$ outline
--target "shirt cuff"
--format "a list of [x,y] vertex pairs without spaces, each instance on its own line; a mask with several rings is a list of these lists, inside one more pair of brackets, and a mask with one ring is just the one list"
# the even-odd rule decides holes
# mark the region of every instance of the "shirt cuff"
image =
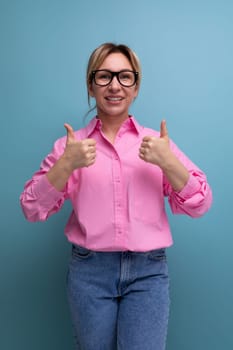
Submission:
[[186,200],[190,198],[195,194],[200,191],[200,187],[201,187],[200,183],[197,179],[196,177],[191,174],[190,175],[187,183],[181,191],[177,192],[178,196],[184,200]]
[[34,189],[34,194],[35,194],[37,198],[43,198],[44,201],[46,198],[46,202],[56,202],[63,197],[64,197],[64,192],[62,191],[58,191],[49,181],[46,175],[45,173],[43,176],[41,176]]

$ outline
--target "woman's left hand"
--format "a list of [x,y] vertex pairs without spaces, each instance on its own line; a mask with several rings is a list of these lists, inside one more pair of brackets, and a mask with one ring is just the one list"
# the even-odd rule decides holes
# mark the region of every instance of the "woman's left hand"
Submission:
[[165,120],[161,120],[160,131],[160,136],[159,138],[152,136],[145,136],[142,141],[139,151],[139,157],[143,160],[150,163],[157,165],[162,168],[163,168],[163,164],[165,164],[167,159],[167,157],[171,156],[171,151],[169,145],[169,138]]

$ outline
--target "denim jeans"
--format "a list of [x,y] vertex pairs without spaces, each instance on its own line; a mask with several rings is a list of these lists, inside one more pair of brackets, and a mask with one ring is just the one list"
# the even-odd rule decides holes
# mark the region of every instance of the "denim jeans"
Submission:
[[73,246],[67,278],[67,288],[75,339],[75,350],[165,350],[169,311],[169,285],[168,272],[165,249],[159,249],[144,253],[128,252],[94,252],[82,247]]

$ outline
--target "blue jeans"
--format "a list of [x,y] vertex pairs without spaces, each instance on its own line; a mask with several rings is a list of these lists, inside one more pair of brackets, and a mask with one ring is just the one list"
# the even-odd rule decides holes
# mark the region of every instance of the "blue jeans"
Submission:
[[82,247],[73,246],[67,279],[68,298],[74,331],[76,350],[165,350],[169,311],[169,285],[168,272],[165,249],[154,250],[146,253],[126,252],[94,252]]

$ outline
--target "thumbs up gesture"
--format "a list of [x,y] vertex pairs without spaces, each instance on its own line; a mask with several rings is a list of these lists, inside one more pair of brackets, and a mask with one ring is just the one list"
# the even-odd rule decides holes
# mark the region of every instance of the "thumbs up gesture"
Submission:
[[95,140],[90,138],[84,139],[79,141],[76,137],[73,128],[68,124],[64,124],[65,129],[66,127],[67,135],[66,144],[64,153],[63,157],[68,161],[71,169],[74,170],[78,168],[85,167],[87,167],[93,164],[94,164],[96,156],[96,144]]
[[164,163],[166,162],[166,159],[171,153],[169,146],[169,138],[165,120],[164,119],[161,123],[160,128],[160,136],[159,138],[151,136],[145,136],[142,141],[139,151],[139,157],[143,160],[150,163],[157,165],[162,168]]

